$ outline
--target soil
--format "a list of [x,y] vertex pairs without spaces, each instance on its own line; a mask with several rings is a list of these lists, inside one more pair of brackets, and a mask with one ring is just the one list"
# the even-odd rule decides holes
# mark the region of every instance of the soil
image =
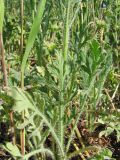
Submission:
[[[101,146],[102,147],[106,147],[110,149],[113,153],[112,157],[116,159],[116,160],[120,160],[120,142],[117,142],[116,134],[115,132],[113,133],[108,137],[106,137],[98,138],[99,132],[104,129],[104,126],[102,125],[97,128],[93,133],[89,133],[83,124],[84,124],[82,120],[80,123],[79,121],[78,128],[82,136],[83,141],[87,146],[90,145],[96,145],[96,144]],[[0,143],[3,144],[4,144],[5,141],[11,141],[11,136],[8,131],[9,129],[7,125],[5,124],[7,123],[1,122],[0,125]],[[2,149],[0,149],[0,160],[8,160],[10,157],[11,156]],[[73,158],[71,159],[73,160],[80,160],[80,156],[78,156]],[[79,141],[77,138],[74,140],[77,145],[80,147],[81,147],[80,144],[77,144]],[[71,152],[75,150],[74,146],[71,146],[70,151]],[[48,145],[47,146],[49,147],[50,142],[46,144]],[[48,160],[50,159],[49,157]],[[32,158],[30,159],[32,160]],[[91,153],[90,154],[91,156]]]

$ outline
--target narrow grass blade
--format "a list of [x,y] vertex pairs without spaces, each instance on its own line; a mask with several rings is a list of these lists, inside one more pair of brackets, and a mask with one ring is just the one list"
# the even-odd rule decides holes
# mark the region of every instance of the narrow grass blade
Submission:
[[25,86],[23,85],[24,83],[24,72],[26,64],[30,51],[32,48],[36,37],[39,31],[40,23],[41,25],[42,17],[44,12],[46,1],[47,0],[41,0],[39,4],[37,14],[34,20],[29,36],[26,47],[25,53],[23,57],[21,68],[21,82],[22,84],[20,85]]
[[4,16],[4,1],[2,0],[0,0],[0,33],[2,33],[3,24]]

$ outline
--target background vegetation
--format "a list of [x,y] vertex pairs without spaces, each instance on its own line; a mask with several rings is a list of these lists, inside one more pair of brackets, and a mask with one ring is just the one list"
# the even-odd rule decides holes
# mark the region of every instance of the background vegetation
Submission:
[[27,0],[10,0],[0,0],[0,56],[1,60],[0,89],[0,151],[0,156],[4,159],[33,159],[48,160],[46,159],[66,160],[70,159],[75,160],[80,159],[84,160],[89,159],[94,160],[115,159],[119,160],[120,154],[120,100],[120,53],[120,0]]

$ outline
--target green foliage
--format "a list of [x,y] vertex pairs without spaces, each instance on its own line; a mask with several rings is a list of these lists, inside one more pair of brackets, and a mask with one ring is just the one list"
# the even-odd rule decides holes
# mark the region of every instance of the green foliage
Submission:
[[44,153],[50,156],[54,159],[54,157],[51,151],[43,148],[36,150],[33,151],[28,154],[27,154],[23,157],[20,152],[20,151],[17,146],[12,144],[13,143],[7,142],[6,145],[2,146],[3,148],[13,156],[15,160],[21,159],[25,160],[29,160],[29,158],[36,154],[40,153]]
[[7,142],[5,146],[2,147],[7,151],[14,157],[19,157],[17,158],[21,157],[20,151],[19,151],[18,147],[13,145],[12,143],[8,142]]
[[0,33],[2,33],[3,26],[4,16],[4,1],[2,0],[0,0],[0,7],[1,5],[0,10]]
[[12,88],[11,92],[13,93],[11,93],[13,98],[15,102],[13,108],[14,111],[16,111],[20,112],[25,110],[28,109],[34,110],[34,104],[31,98],[28,94],[23,92],[21,89],[17,88]]
[[[80,121],[83,117],[86,121],[86,126],[89,133],[95,132],[93,130],[101,124],[105,124],[105,130],[99,133],[100,137],[104,135],[107,136],[115,131],[117,134],[118,142],[120,137],[118,104],[116,104],[115,97],[119,98],[119,59],[119,30],[120,26],[119,21],[119,14],[120,8],[119,3],[117,0],[109,2],[105,8],[101,8],[101,1],[90,1],[86,0],[82,1],[78,0],[69,0],[65,1],[61,0],[40,0],[24,1],[24,17],[22,17],[24,21],[23,26],[21,27],[19,6],[19,3],[15,0],[10,2],[6,0],[5,3],[6,10],[4,24],[4,45],[7,56],[6,60],[10,67],[8,71],[9,87],[7,91],[3,91],[2,87],[1,87],[0,100],[3,102],[0,110],[3,116],[4,112],[7,116],[5,122],[9,121],[8,116],[9,111],[13,110],[14,114],[14,118],[17,140],[20,130],[25,129],[26,144],[25,145],[25,155],[21,156],[18,139],[15,147],[9,142],[2,147],[6,150],[16,159],[22,158],[26,160],[31,157],[44,160],[48,157],[59,160],[64,160],[71,159],[76,156],[80,156],[90,152],[92,150],[96,155],[92,159],[101,160],[107,157],[111,158],[112,154],[110,150],[101,148],[100,146],[88,146],[88,144],[81,148],[81,144],[76,143],[75,137],[77,138],[75,133]],[[21,30],[24,34],[22,62],[21,64],[20,45]],[[105,94],[104,89],[109,89],[109,99]],[[115,115],[111,108],[111,103],[115,105]],[[24,114],[24,118],[20,119],[22,111]],[[0,14],[3,13],[1,6],[0,10]],[[78,149],[73,147],[78,144]],[[4,20],[0,20],[2,25]],[[22,89],[20,88],[20,84],[22,84]],[[3,85],[0,80],[1,86]],[[110,114],[108,115],[108,110]]]
[[98,153],[95,157],[89,159],[92,160],[101,160],[108,159],[113,160],[115,159],[110,157],[112,157],[112,152],[108,149],[103,149],[102,151]]
[[[38,7],[38,11],[35,19],[34,20],[31,30],[29,36],[28,41],[26,47],[25,54],[24,54],[21,66],[21,70],[22,78],[23,78],[24,75],[25,65],[26,67],[26,62],[28,58],[30,51],[32,48],[36,37],[39,31],[39,29],[42,19],[43,13],[45,8],[46,0],[41,0]],[[23,79],[22,80],[22,84],[23,83]]]
[[116,132],[117,138],[118,143],[120,140],[120,128],[119,124],[120,118],[119,119],[120,115],[120,114],[116,112],[117,113],[112,113],[114,114],[107,116],[109,115],[105,115],[101,116],[98,120],[98,124],[99,123],[106,125],[106,127],[104,131],[101,131],[99,135],[100,137],[104,135],[107,136],[108,136],[114,132]]

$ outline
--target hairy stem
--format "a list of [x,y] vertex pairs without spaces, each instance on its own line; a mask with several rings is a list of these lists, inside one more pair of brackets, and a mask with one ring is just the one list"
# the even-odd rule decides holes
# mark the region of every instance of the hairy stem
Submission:
[[63,47],[63,53],[64,61],[68,60],[67,59],[68,50],[69,44],[69,35],[70,27],[69,22],[70,8],[70,0],[68,0],[67,5],[66,12],[66,16],[64,24],[65,22],[64,33]]

